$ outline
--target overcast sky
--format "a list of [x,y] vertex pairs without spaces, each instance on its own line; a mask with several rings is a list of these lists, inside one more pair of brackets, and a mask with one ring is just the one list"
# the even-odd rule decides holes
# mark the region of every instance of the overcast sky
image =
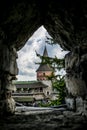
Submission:
[[19,74],[17,76],[18,80],[25,81],[29,81],[36,80],[36,71],[39,65],[35,64],[36,62],[40,62],[40,58],[36,56],[36,52],[35,51],[37,51],[37,53],[41,54],[42,56],[44,49],[45,45],[46,45],[48,53],[49,56],[52,57],[57,56],[59,58],[63,58],[67,52],[66,51],[62,51],[62,47],[61,49],[60,46],[58,44],[54,45],[53,46],[46,43],[45,41],[47,40],[46,36],[49,37],[50,37],[48,33],[44,27],[42,25],[32,36],[27,42],[23,48],[18,52],[18,55],[19,59],[18,57],[17,62],[19,70]]

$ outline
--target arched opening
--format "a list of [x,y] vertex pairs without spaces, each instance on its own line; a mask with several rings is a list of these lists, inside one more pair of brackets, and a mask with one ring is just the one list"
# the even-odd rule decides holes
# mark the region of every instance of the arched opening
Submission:
[[[44,26],[42,26],[38,29],[37,29],[30,39],[26,42],[25,46],[20,50],[18,52],[18,57],[19,57],[17,61],[18,63],[19,72],[18,77],[17,75],[18,80],[24,81],[25,80],[27,81],[36,80],[36,69],[38,68],[39,64],[34,64],[40,62],[40,57],[39,59],[36,55],[36,51],[37,53],[42,55],[44,50],[44,47],[47,46],[47,50],[49,54],[50,57],[54,57],[56,56],[60,59],[64,57],[66,53],[67,55],[68,51],[64,51],[60,46],[60,45],[57,44],[59,43],[54,43],[57,45],[53,45],[47,44],[47,37],[51,38],[49,37],[51,37],[48,33],[46,29],[45,30]],[[25,76],[26,74],[26,78]]]
[[[80,116],[78,116],[74,117],[71,125],[71,119],[69,125],[67,122],[68,117],[64,123],[64,118],[68,116],[68,112],[64,112],[66,114],[59,117],[58,115],[56,126],[52,123],[57,119],[55,119],[56,117],[45,120],[41,119],[44,124],[41,125],[41,120],[40,123],[40,130],[44,125],[47,121],[47,127],[44,127],[48,129],[52,128],[55,129],[59,128],[60,121],[62,120],[62,125],[60,125],[60,129],[68,126],[69,129],[72,125],[73,130],[75,128],[72,124],[76,124],[76,122],[84,122],[82,123],[86,125],[86,124],[83,118],[84,117],[80,118],[81,115],[85,115],[86,118],[87,114],[87,69],[86,71],[87,65],[87,11],[87,2],[82,0],[81,1],[77,1],[61,0],[56,1],[50,0],[48,3],[48,0],[40,1],[42,0],[28,0],[30,1],[24,0],[18,1],[12,0],[10,3],[5,1],[1,1],[0,6],[0,61],[1,59],[0,69],[0,113],[2,116],[7,114],[12,114],[14,113],[15,103],[11,97],[10,92],[13,90],[14,86],[11,81],[16,78],[17,72],[16,57],[17,59],[16,51],[20,50],[24,45],[28,38],[33,34],[36,29],[42,25],[44,25],[47,30],[48,30],[50,35],[65,49],[69,50],[70,52],[65,58],[65,62],[67,75],[66,79],[67,87],[69,93],[71,97],[68,101],[71,101],[67,103],[71,105],[72,105],[71,100],[73,99],[75,100],[74,104],[80,114]],[[10,129],[14,129],[11,124]],[[3,128],[7,129],[7,123],[5,127]],[[70,116],[73,113],[69,113]],[[17,125],[16,129],[19,126]],[[32,121],[28,123],[28,124],[32,122]],[[32,125],[31,127],[28,127],[31,129]],[[36,116],[35,119],[36,121]],[[23,122],[24,124],[24,119]],[[38,122],[37,125],[39,124]],[[2,123],[1,126],[2,128]],[[37,128],[38,130],[38,125]]]
[[[24,87],[27,83],[27,87],[31,86],[31,82],[33,82],[32,85],[33,89],[35,87],[35,89],[28,93],[27,94],[31,96],[29,97],[34,97],[36,99],[37,97],[37,100],[41,100],[46,98],[46,96],[44,97],[43,95],[47,95],[47,98],[50,97],[50,100],[56,99],[54,98],[57,94],[57,91],[55,95],[53,91],[52,93],[51,91],[55,90],[52,87],[51,83],[51,79],[49,83],[47,81],[46,76],[51,75],[51,72],[47,71],[46,73],[43,69],[42,72],[39,72],[39,78],[37,77],[37,73],[36,71],[40,65],[41,64],[35,64],[42,61],[41,60],[36,54],[36,51],[39,54],[43,55],[45,46],[47,50],[48,56],[54,58],[55,56],[60,59],[64,58],[65,54],[69,52],[68,51],[64,51],[60,46],[58,43],[52,45],[47,43],[47,38],[51,38],[47,31],[44,27],[45,26],[41,26],[32,36],[26,43],[24,47],[20,50],[18,52],[18,57],[17,61],[18,63],[19,73],[17,77],[19,79],[16,82],[16,87]],[[36,81],[37,83],[38,81],[40,81],[38,82],[44,81],[45,85],[47,85],[48,88],[41,86],[41,88],[37,88],[40,86],[35,86]],[[59,72],[55,72],[61,75],[64,75],[65,73],[65,71],[63,70]],[[22,91],[20,92],[26,96],[26,95],[24,91]],[[40,89],[43,89],[43,93],[39,93],[41,92]],[[18,97],[19,96],[22,94],[18,93]],[[47,91],[50,91],[50,94],[46,94],[49,92]],[[17,92],[16,91],[16,96],[17,96]],[[38,91],[36,92],[35,90],[37,90]],[[35,94],[34,95],[34,90],[35,92]],[[15,94],[15,93],[13,94],[14,96]],[[18,85],[19,83],[19,86]],[[15,100],[15,97],[14,98]],[[36,94],[37,93],[37,95]]]

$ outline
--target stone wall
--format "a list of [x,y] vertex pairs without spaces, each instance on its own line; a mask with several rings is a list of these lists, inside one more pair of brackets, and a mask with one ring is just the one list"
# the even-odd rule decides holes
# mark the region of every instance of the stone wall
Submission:
[[80,95],[83,100],[86,99],[87,91],[87,38],[87,1],[83,0],[77,1],[62,0],[58,0],[58,2],[51,0],[50,1],[46,0],[43,1],[39,0],[28,0],[30,1],[25,0],[17,1],[13,0],[9,3],[8,1],[3,0],[3,3],[1,0],[0,5],[0,61],[1,59],[0,68],[0,90],[1,88],[0,100],[8,99],[8,95],[10,96],[11,94],[7,92],[7,88],[11,89],[12,91],[12,80],[15,79],[18,70],[17,67],[16,60],[17,56],[16,49],[17,51],[20,49],[24,46],[26,42],[38,28],[43,24],[49,33],[53,38],[55,42],[55,43],[59,43],[63,49],[69,50],[70,52],[65,58],[67,75],[66,76],[66,84],[68,91],[68,93],[76,98]]
[[18,74],[17,61],[16,63],[17,55],[16,48],[13,46],[9,46],[2,44],[0,44],[1,49],[0,52],[0,57],[1,61],[0,68],[0,75],[1,73],[0,78],[1,87],[0,90],[0,105],[1,103],[0,108],[0,115],[7,114],[7,113],[12,114],[14,113],[15,109],[15,102],[12,97],[11,95],[13,90],[14,92],[14,88],[15,88],[12,82],[12,81],[16,79],[16,75]]
[[0,118],[0,130],[28,130],[28,129],[33,130],[83,130],[87,129],[87,119],[86,117],[81,115],[82,114],[77,114],[70,111],[65,111],[59,110],[61,111],[55,110],[50,112],[43,111],[45,112],[38,112],[38,111],[34,113],[33,111],[28,114],[25,113],[27,112],[23,112],[20,114],[16,114],[15,116],[4,118],[6,117]]
[[87,47],[85,43],[81,48],[81,46],[77,47],[74,48],[73,51],[68,53],[65,57],[65,64],[66,74],[67,72],[65,79],[66,83],[66,87],[68,91],[68,98],[73,99],[74,99],[75,103],[75,108],[76,106],[77,111],[81,111],[83,110],[84,112],[84,102],[86,102],[87,94],[87,68],[86,70],[87,64]]

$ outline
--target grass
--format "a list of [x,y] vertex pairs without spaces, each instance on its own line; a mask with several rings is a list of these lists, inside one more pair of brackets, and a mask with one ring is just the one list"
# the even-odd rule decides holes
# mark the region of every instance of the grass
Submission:
[[17,84],[29,84],[39,82],[37,81],[15,81],[12,83]]
[[13,97],[15,101],[20,102],[31,102],[35,99],[31,97],[26,96],[28,97],[24,96],[21,97],[22,96],[20,96],[18,97]]

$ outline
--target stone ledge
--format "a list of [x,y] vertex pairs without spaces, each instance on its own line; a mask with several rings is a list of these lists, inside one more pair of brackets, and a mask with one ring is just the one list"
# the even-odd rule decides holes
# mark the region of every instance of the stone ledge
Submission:
[[45,129],[50,130],[48,129],[53,130],[75,130],[79,129],[77,130],[82,130],[87,128],[87,117],[80,115],[82,114],[75,113],[71,111],[63,111],[65,112],[58,111],[54,111],[52,112],[44,113],[40,113],[24,115],[25,114],[21,115],[15,115],[11,117],[3,117],[3,119],[0,118],[0,130],[28,130],[28,129],[33,130],[47,130]]

